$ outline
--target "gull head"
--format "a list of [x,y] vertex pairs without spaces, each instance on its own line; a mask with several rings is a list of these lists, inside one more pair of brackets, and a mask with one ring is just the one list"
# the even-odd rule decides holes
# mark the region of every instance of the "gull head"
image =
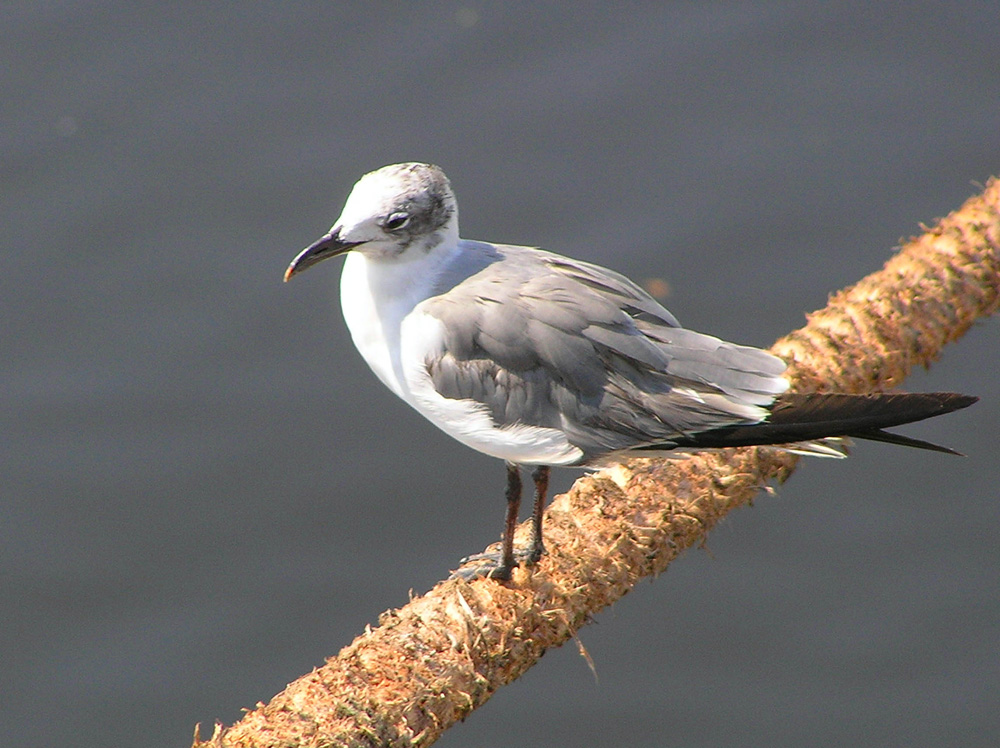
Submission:
[[450,184],[443,171],[438,166],[414,162],[389,165],[364,175],[354,186],[337,221],[325,236],[299,253],[286,270],[285,280],[324,259],[352,251],[361,252],[373,260],[403,261],[424,256],[439,246],[453,246],[458,240],[458,209]]

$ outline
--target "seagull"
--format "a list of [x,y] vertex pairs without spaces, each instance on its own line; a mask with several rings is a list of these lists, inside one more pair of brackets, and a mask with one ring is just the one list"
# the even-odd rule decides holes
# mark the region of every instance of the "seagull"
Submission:
[[[599,468],[629,456],[657,456],[673,452],[767,444],[821,454],[842,455],[828,438],[856,437],[958,454],[950,449],[882,430],[967,407],[978,398],[953,393],[801,394],[790,392],[785,362],[770,353],[685,329],[657,300],[625,276],[599,266],[535,248],[460,239],[457,202],[446,174],[436,165],[412,162],[390,165],[368,173],[356,183],[331,230],[296,256],[285,272],[285,281],[323,260],[346,253],[340,284],[342,312],[356,348],[381,382],[440,429],[464,444],[507,463],[506,518],[499,551],[467,557],[457,576],[508,580],[519,563],[536,564],[544,553],[542,520],[551,466]],[[514,548],[514,531],[519,517],[522,466],[533,466],[534,502],[528,548]]]

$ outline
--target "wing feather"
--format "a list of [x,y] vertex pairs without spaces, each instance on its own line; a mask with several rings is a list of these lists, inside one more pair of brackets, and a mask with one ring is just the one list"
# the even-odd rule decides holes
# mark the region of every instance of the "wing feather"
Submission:
[[468,276],[457,273],[442,284],[441,293],[419,304],[419,310],[443,321],[444,353],[426,362],[436,392],[447,398],[473,400],[486,406],[498,427],[525,425],[562,429],[573,444],[584,452],[583,462],[610,452],[654,444],[665,447],[690,435],[721,427],[757,423],[768,416],[765,407],[787,388],[783,362],[761,350],[735,345],[684,329],[667,310],[627,278],[595,266],[534,249],[501,245],[488,246],[490,261],[471,262]]

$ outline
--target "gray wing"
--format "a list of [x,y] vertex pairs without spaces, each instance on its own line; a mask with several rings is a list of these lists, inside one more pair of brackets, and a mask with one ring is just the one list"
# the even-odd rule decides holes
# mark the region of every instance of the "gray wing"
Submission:
[[445,354],[426,363],[433,383],[439,394],[452,399],[471,399],[486,405],[498,426],[522,424],[560,429],[584,452],[583,464],[611,452],[654,445],[668,448],[685,436],[723,426],[757,423],[768,415],[764,407],[786,388],[783,361],[761,350],[739,346],[681,328],[675,318],[643,290],[623,276],[597,266],[529,248],[467,243],[472,251],[439,279],[439,294],[420,304],[421,310],[445,322]]

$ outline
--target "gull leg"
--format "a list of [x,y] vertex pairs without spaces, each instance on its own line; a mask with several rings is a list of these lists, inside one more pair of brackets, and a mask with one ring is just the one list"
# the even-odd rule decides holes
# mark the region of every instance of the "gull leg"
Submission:
[[520,470],[517,464],[506,462],[507,480],[505,495],[507,504],[504,531],[502,536],[500,552],[490,551],[469,556],[461,560],[462,564],[477,561],[478,565],[455,571],[451,576],[471,580],[481,576],[501,580],[509,580],[513,569],[518,565],[517,554],[528,560],[530,555],[523,552],[515,554],[514,543],[514,535],[517,525],[522,489]]
[[532,473],[535,491],[528,547],[514,548],[514,536],[517,525],[522,491],[522,484],[519,465],[507,462],[506,466],[507,472],[507,485],[505,495],[507,505],[504,530],[499,551],[492,550],[462,558],[461,564],[479,563],[456,571],[451,576],[470,580],[481,577],[503,580],[510,580],[513,569],[522,562],[528,565],[535,565],[546,552],[543,541],[542,520],[547,497],[550,467],[538,465]]
[[527,558],[529,564],[536,564],[546,552],[543,541],[542,526],[542,521],[547,494],[550,470],[549,466],[537,466],[532,474],[535,491],[530,540],[530,546]]
[[513,569],[518,565],[514,555],[514,535],[517,524],[522,491],[522,486],[519,466],[513,463],[507,462],[507,486],[505,494],[507,505],[505,528],[502,539],[502,557],[500,566],[488,576],[498,579],[509,579]]

